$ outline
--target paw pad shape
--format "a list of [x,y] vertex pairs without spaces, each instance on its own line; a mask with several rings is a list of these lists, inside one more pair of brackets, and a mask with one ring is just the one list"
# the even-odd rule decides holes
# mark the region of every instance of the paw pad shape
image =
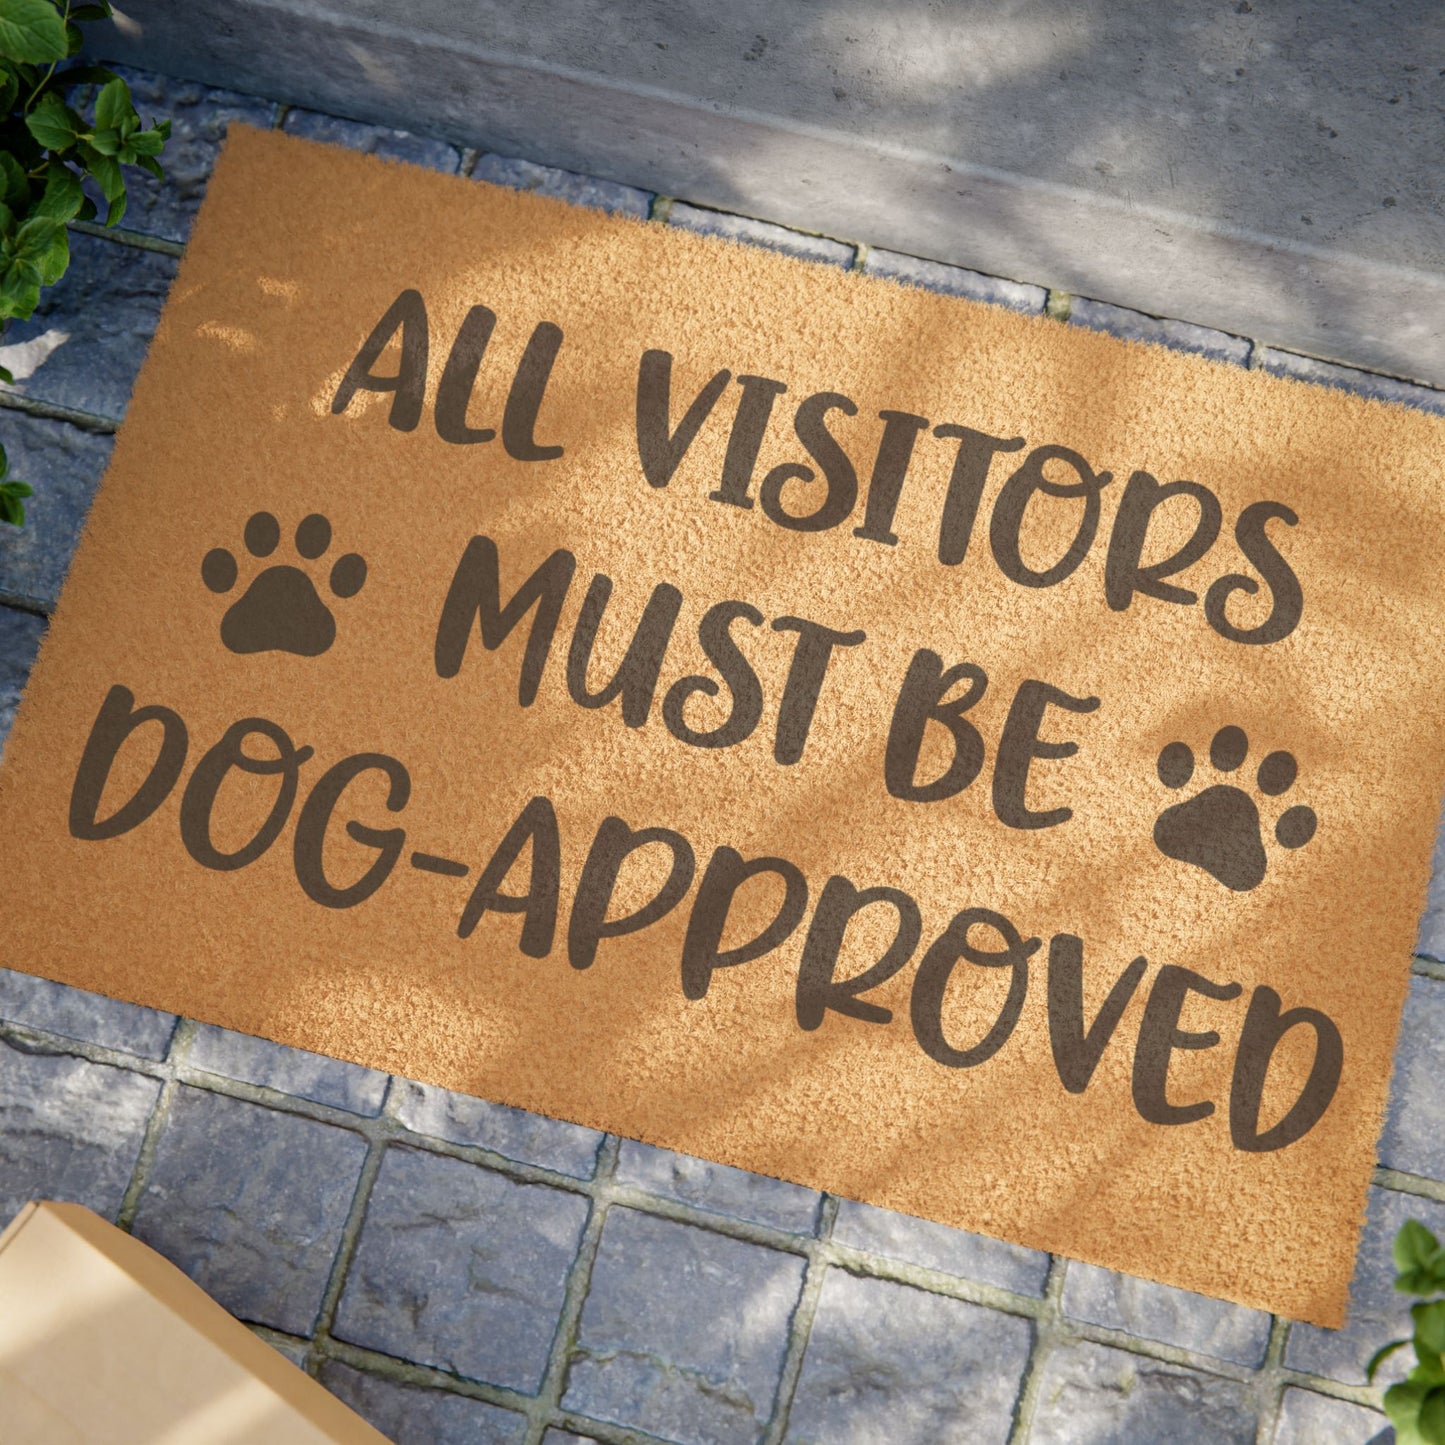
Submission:
[[[1161,812],[1154,826],[1154,842],[1166,856],[1204,869],[1225,887],[1238,892],[1250,891],[1263,881],[1268,867],[1259,808],[1250,792],[1232,782],[1219,781]],[[1294,784],[1298,769],[1294,756],[1285,750],[1268,753],[1257,769],[1253,783],[1259,793],[1271,798],[1283,796]],[[1241,728],[1227,725],[1217,732],[1210,746],[1210,764],[1217,774],[1235,773],[1245,764],[1250,744]],[[1306,845],[1315,834],[1318,819],[1311,808],[1302,804],[1286,808],[1274,825],[1274,838],[1281,847],[1293,849]],[[1196,759],[1184,742],[1171,742],[1159,754],[1156,771],[1165,788],[1184,788],[1194,776]]]
[[[221,642],[235,654],[277,651],[313,658],[327,651],[336,638],[335,619],[308,572],[293,564],[276,562],[262,569],[222,617]],[[304,562],[318,562],[331,546],[332,532],[328,518],[313,513],[302,520],[294,532],[294,550]],[[281,542],[281,528],[276,518],[268,512],[257,512],[245,523],[244,542],[251,557],[258,559],[273,556]],[[326,585],[332,596],[344,599],[358,594],[367,579],[367,565],[360,555],[348,552],[332,565]],[[208,552],[201,563],[202,580],[213,593],[226,594],[236,586],[239,575],[237,559],[229,550],[219,547]]]

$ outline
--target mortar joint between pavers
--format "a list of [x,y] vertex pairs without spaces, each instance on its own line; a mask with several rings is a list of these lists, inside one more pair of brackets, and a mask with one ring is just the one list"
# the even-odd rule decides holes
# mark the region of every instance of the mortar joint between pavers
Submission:
[[2,607],[36,616],[48,621],[52,614],[52,608],[36,598],[10,592],[0,587],[0,607]]
[[39,419],[63,422],[94,434],[113,435],[119,425],[112,419],[81,410],[39,400],[11,390],[0,384],[0,408],[16,411]]
[[601,1234],[612,1198],[621,1142],[617,1136],[608,1134],[600,1145],[591,1186],[592,1203],[567,1277],[562,1306],[538,1392],[528,1412],[528,1425],[522,1445],[540,1445],[546,1431],[563,1411],[561,1403],[571,1356],[576,1344],[581,1315],[590,1286]]
[[75,219],[67,223],[68,230],[109,241],[117,245],[163,253],[175,257],[183,256],[185,249],[185,243],[120,226],[108,227],[100,223]]
[[1427,955],[1417,954],[1412,961],[1412,973],[1417,976],[1429,978],[1433,980],[1445,982],[1445,962],[1433,958]]
[[386,1146],[385,1137],[370,1137],[346,1219],[343,1226],[312,1331],[313,1339],[329,1339],[336,1312],[361,1233],[370,1199]]
[[674,197],[655,193],[649,206],[648,220],[664,224],[668,224],[672,209],[675,203]]
[[1445,1183],[1427,1177],[1393,1169],[1377,1164],[1373,1176],[1373,1184],[1403,1194],[1411,1195],[1437,1202],[1445,1203]]
[[769,1420],[759,1445],[780,1445],[785,1436],[826,1274],[829,1268],[829,1247],[838,1207],[838,1200],[825,1192],[820,1198],[812,1244],[807,1253],[807,1262],[798,1300],[790,1319],[783,1364]]
[[148,1119],[131,1177],[117,1213],[116,1224],[127,1232],[131,1230],[141,1198],[145,1191],[178,1086],[178,1074],[190,1049],[195,1033],[195,1026],[188,1019],[177,1019],[162,1066],[164,1081]]
[[373,1376],[398,1384],[440,1391],[486,1402],[525,1415],[533,1400],[523,1393],[441,1369],[408,1361],[371,1349],[355,1345],[329,1335],[298,1343],[310,1345],[307,1360],[307,1372],[315,1377],[326,1362],[333,1361]]
[[853,261],[849,269],[861,272],[865,270],[868,258],[873,248],[866,243],[859,242],[854,244],[854,256]]
[[1272,1318],[1264,1361],[1258,1369],[1254,1391],[1257,1411],[1256,1445],[1273,1445],[1285,1384],[1282,1369],[1284,1352],[1288,1342],[1290,1321],[1276,1314]]
[[286,118],[294,108],[289,102],[280,102],[276,104],[271,130],[283,131]]
[[1015,1403],[1008,1445],[1023,1445],[1030,1437],[1044,1367],[1062,1317],[1062,1295],[1067,1261],[1054,1254],[1050,1261],[1044,1292],[1034,1319],[1033,1337]]

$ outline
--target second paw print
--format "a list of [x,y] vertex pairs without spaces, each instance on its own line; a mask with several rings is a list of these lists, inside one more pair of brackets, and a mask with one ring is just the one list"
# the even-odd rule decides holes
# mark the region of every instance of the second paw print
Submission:
[[[1160,851],[1170,858],[1202,868],[1224,886],[1238,892],[1253,890],[1264,880],[1268,867],[1260,809],[1250,791],[1232,781],[1216,781],[1159,814],[1154,827],[1154,840]],[[1268,798],[1280,798],[1294,787],[1299,767],[1291,752],[1280,750],[1267,754],[1254,773],[1252,790]],[[1210,745],[1209,763],[1216,774],[1237,774],[1248,758],[1249,742],[1244,730],[1232,725],[1218,729]],[[1297,804],[1282,810],[1273,827],[1274,841],[1287,850],[1301,848],[1313,838],[1319,820],[1308,805]],[[1158,756],[1157,773],[1165,787],[1176,791],[1188,785],[1195,776],[1195,756],[1186,742],[1167,743]]]
[[[259,571],[221,620],[221,642],[234,653],[247,654],[276,651],[311,657],[325,653],[336,639],[336,620],[309,572],[295,565],[277,562]],[[294,534],[294,550],[304,562],[319,562],[332,543],[332,526],[325,516],[311,513],[300,522]],[[367,578],[366,560],[354,552],[337,558],[328,575],[325,587],[334,598],[347,599],[359,593]],[[281,528],[276,518],[268,512],[257,512],[248,519],[244,531],[245,548],[256,560],[272,557],[281,543]],[[226,594],[237,585],[240,570],[234,553],[219,546],[206,554],[201,565],[202,580],[213,593]]]

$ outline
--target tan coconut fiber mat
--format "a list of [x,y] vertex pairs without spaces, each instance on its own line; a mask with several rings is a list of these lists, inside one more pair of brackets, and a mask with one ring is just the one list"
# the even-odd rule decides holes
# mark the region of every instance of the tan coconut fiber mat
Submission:
[[762,252],[260,132],[233,130],[172,293],[0,770],[7,878],[2,963],[60,981],[1317,1323],[1341,1322],[1445,774],[1437,705],[1445,679],[1445,431],[1426,416]]

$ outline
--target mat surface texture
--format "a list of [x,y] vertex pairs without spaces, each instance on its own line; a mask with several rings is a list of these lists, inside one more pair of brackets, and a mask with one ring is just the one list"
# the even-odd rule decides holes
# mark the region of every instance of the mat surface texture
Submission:
[[1445,676],[1443,423],[1413,412],[562,203],[236,127],[220,162],[6,751],[0,817],[7,843],[4,966],[1325,1325],[1341,1322],[1445,774],[1434,704]]

